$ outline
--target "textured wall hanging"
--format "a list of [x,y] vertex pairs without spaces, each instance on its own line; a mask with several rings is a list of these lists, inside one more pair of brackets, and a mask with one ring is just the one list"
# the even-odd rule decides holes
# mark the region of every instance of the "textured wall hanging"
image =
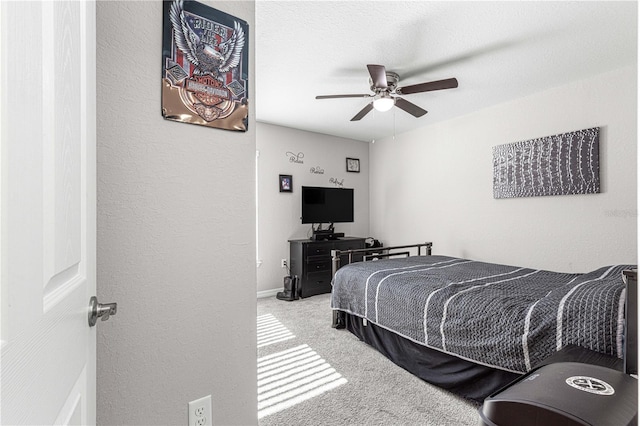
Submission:
[[557,195],[600,193],[599,170],[599,127],[567,133],[497,146],[493,148],[493,176],[494,198],[504,198]]
[[246,131],[248,123],[248,49],[249,31],[247,22],[195,1],[164,1],[163,19],[162,114],[165,119],[236,131]]

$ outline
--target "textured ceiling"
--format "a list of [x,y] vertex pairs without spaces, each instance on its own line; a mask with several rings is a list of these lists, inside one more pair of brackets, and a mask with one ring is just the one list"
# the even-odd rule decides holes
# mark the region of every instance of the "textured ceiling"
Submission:
[[[258,121],[315,132],[366,141],[398,134],[600,73],[637,63],[637,2],[585,1],[548,2],[420,1],[276,1],[257,0],[256,5],[256,108]],[[370,93],[366,64],[379,64],[400,75],[400,86],[455,77],[459,80],[459,88],[403,96],[408,100],[427,110],[429,114],[417,119],[396,107],[385,113],[373,111],[357,123],[349,120],[370,101],[359,98],[316,100],[315,95]]]

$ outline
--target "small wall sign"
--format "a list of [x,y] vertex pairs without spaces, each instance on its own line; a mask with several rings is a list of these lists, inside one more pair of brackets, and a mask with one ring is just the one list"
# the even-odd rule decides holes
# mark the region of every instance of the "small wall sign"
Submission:
[[331,177],[329,180],[330,183],[332,183],[338,187],[343,187],[344,179],[340,180],[337,178]]
[[287,150],[286,155],[289,159],[290,162],[294,163],[303,164],[304,153],[300,152],[296,153],[298,154],[288,151]]

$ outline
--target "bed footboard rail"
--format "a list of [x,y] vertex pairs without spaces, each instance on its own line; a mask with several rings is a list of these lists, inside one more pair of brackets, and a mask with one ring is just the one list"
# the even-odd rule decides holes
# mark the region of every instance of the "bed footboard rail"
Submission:
[[[354,259],[354,254],[366,261],[376,259],[393,257],[398,256],[403,256],[408,257],[411,253],[410,249],[417,249],[417,255],[431,255],[432,249],[432,242],[426,242],[417,244],[398,246],[369,248],[363,249],[341,250],[331,250],[332,260],[332,276],[334,276],[338,269],[345,264],[353,263]],[[346,256],[347,262],[343,264],[342,262]]]

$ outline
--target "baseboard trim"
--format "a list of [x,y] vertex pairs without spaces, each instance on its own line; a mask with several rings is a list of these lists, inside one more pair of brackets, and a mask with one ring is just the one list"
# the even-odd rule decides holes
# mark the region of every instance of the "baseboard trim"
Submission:
[[276,289],[261,291],[257,292],[257,298],[264,298],[271,297],[275,297],[278,292],[283,290],[281,289],[283,288],[276,288]]

